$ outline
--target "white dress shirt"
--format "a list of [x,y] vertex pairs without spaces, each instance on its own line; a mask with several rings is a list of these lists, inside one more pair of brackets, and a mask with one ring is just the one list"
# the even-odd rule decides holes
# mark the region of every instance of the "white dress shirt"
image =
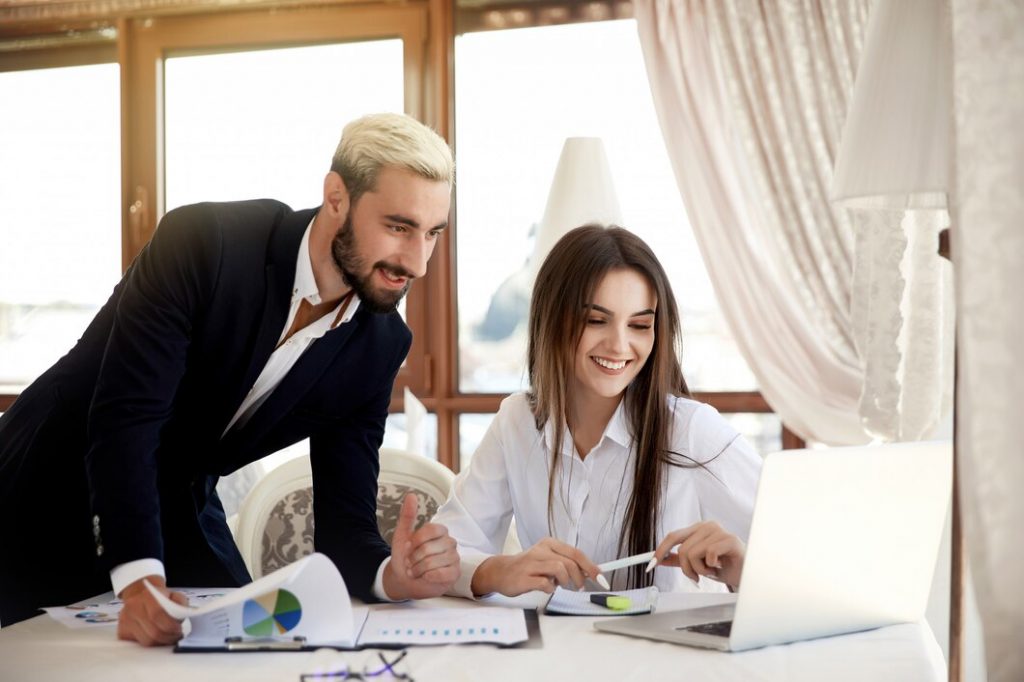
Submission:
[[309,251],[309,241],[312,221],[303,235],[299,251],[289,313],[275,349],[255,382],[224,431],[225,436],[235,424],[242,428],[284,378],[305,351],[317,340],[333,328],[351,320],[359,306],[359,298],[353,293],[351,301],[340,320],[334,325],[344,300],[329,314],[325,315],[299,330],[285,341],[288,332],[294,322],[303,298],[313,305],[318,305],[322,302],[314,276]]
[[[471,580],[476,569],[487,557],[501,553],[513,514],[521,547],[528,548],[549,535],[581,550],[596,564],[619,558],[618,542],[625,510],[631,494],[633,462],[636,455],[624,404],[620,403],[597,445],[581,461],[567,430],[560,450],[561,466],[553,502],[553,527],[549,531],[547,494],[553,426],[538,431],[523,392],[506,397],[466,470],[458,474],[448,498],[432,521],[445,525],[457,542],[461,558],[461,576],[453,591],[461,596],[472,597]],[[658,543],[668,532],[711,519],[746,542],[749,531],[762,459],[714,408],[690,399],[669,397],[672,420],[669,449],[704,464],[704,468],[668,467],[657,534]],[[697,589],[676,566],[655,568],[654,583],[662,591],[692,591]],[[609,576],[614,589],[625,588],[627,570],[618,570]],[[700,590],[725,591],[721,583],[701,578]]]
[[[359,307],[360,299],[353,293],[347,307],[342,314],[343,299],[333,311],[297,331],[286,341],[287,334],[295,319],[303,299],[316,306],[322,302],[313,272],[309,246],[309,241],[312,225],[312,220],[304,232],[299,248],[289,312],[277,345],[257,379],[225,429],[224,436],[236,425],[241,429],[280,383],[306,350],[317,340],[333,329],[350,321]],[[112,587],[115,595],[119,595],[123,589],[133,582],[149,575],[165,576],[164,566],[160,560],[152,558],[128,562],[115,567],[111,572]],[[379,566],[373,590],[377,598],[387,600],[382,581],[383,572],[390,558]]]

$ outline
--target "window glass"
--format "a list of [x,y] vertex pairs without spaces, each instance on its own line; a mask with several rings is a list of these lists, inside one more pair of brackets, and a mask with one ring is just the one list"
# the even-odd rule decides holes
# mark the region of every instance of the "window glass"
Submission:
[[18,392],[70,349],[110,294],[121,274],[120,139],[119,69],[115,63],[0,73],[0,203],[0,392]]
[[643,238],[657,253],[670,278],[681,309],[684,338],[683,367],[692,390],[756,390],[756,384],[724,324],[685,213],[656,118],[634,19],[463,34],[456,39],[456,131],[457,151],[459,388],[463,392],[509,392],[525,387],[526,319],[530,289],[528,273],[533,247],[533,231],[542,217],[558,158],[566,137],[595,136],[603,139],[625,226]]
[[323,179],[345,123],[369,112],[404,111],[403,42],[399,38],[302,47],[174,57],[165,60],[166,208],[204,201],[223,201],[273,197],[299,210],[321,204]]
[[[220,54],[174,57],[165,61],[166,99],[166,209],[197,202],[274,198],[297,210],[318,206],[322,200],[322,185],[344,125],[364,114],[404,109],[403,40],[391,39]],[[405,318],[406,300],[399,303],[399,313]],[[334,85],[328,89],[322,86],[326,81]],[[344,68],[357,63],[360,68]]]
[[[408,421],[404,413],[393,413],[388,416],[382,447],[386,447],[404,450],[409,450]],[[421,425],[423,431],[422,435],[423,451],[415,453],[436,461],[438,457],[437,432],[437,414],[428,412],[425,416]]]
[[778,416],[773,413],[723,413],[723,417],[742,435],[759,454],[763,456],[782,449],[782,425]]
[[494,414],[465,413],[459,415],[459,453],[456,453],[456,458],[459,463],[459,471],[466,469],[475,451],[479,445],[494,418]]

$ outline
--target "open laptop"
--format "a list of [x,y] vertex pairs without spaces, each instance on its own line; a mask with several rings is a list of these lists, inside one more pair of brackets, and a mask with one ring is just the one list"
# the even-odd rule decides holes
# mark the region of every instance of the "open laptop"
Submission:
[[736,603],[594,622],[597,630],[706,648],[736,651],[920,620],[924,613],[951,492],[951,443],[924,442],[877,446],[785,451],[766,456],[759,484],[740,590]]

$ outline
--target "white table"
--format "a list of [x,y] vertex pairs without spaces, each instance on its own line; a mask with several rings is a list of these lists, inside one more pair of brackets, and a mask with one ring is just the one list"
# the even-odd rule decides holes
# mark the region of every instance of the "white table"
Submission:
[[[542,649],[500,649],[485,645],[410,648],[406,663],[416,682],[580,680],[585,681],[753,681],[864,682],[874,680],[942,682],[947,675],[942,653],[928,625],[923,622],[734,654],[721,653],[597,632],[592,626],[593,617],[552,617],[541,615]],[[359,662],[373,655],[367,652],[257,653],[233,654],[173,654],[170,648],[146,648],[116,639],[115,628],[69,629],[44,615],[0,630],[0,680],[109,681],[132,680],[190,682],[262,681],[297,682],[300,672],[309,672],[337,657]],[[721,603],[734,595],[688,594],[662,594],[659,603],[659,611]],[[451,597],[421,602],[429,606],[466,606],[471,602]],[[523,607],[537,601],[529,595],[512,602]]]

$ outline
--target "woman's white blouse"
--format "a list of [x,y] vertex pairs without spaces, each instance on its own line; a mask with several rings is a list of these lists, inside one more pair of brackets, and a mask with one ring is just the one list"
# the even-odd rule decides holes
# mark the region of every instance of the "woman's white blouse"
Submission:
[[[578,548],[597,564],[619,557],[618,544],[624,513],[631,494],[634,452],[625,406],[621,402],[595,448],[581,461],[567,431],[560,450],[561,468],[553,503],[553,526],[549,531],[547,499],[550,445],[554,432],[550,424],[538,432],[524,393],[514,394],[505,399],[466,469],[457,476],[447,500],[435,517],[458,543],[462,572],[453,593],[472,598],[471,581],[476,568],[489,556],[501,553],[514,514],[518,539],[524,550],[549,535]],[[659,541],[669,532],[709,519],[746,541],[749,533],[756,488],[762,459],[714,408],[688,398],[669,397],[673,423],[670,433],[670,450],[703,464],[703,468],[668,467],[658,531]],[[662,591],[692,591],[697,589],[677,567],[657,567],[654,582]],[[626,569],[607,576],[615,589],[625,587]],[[724,591],[720,583],[701,578],[700,589]]]

